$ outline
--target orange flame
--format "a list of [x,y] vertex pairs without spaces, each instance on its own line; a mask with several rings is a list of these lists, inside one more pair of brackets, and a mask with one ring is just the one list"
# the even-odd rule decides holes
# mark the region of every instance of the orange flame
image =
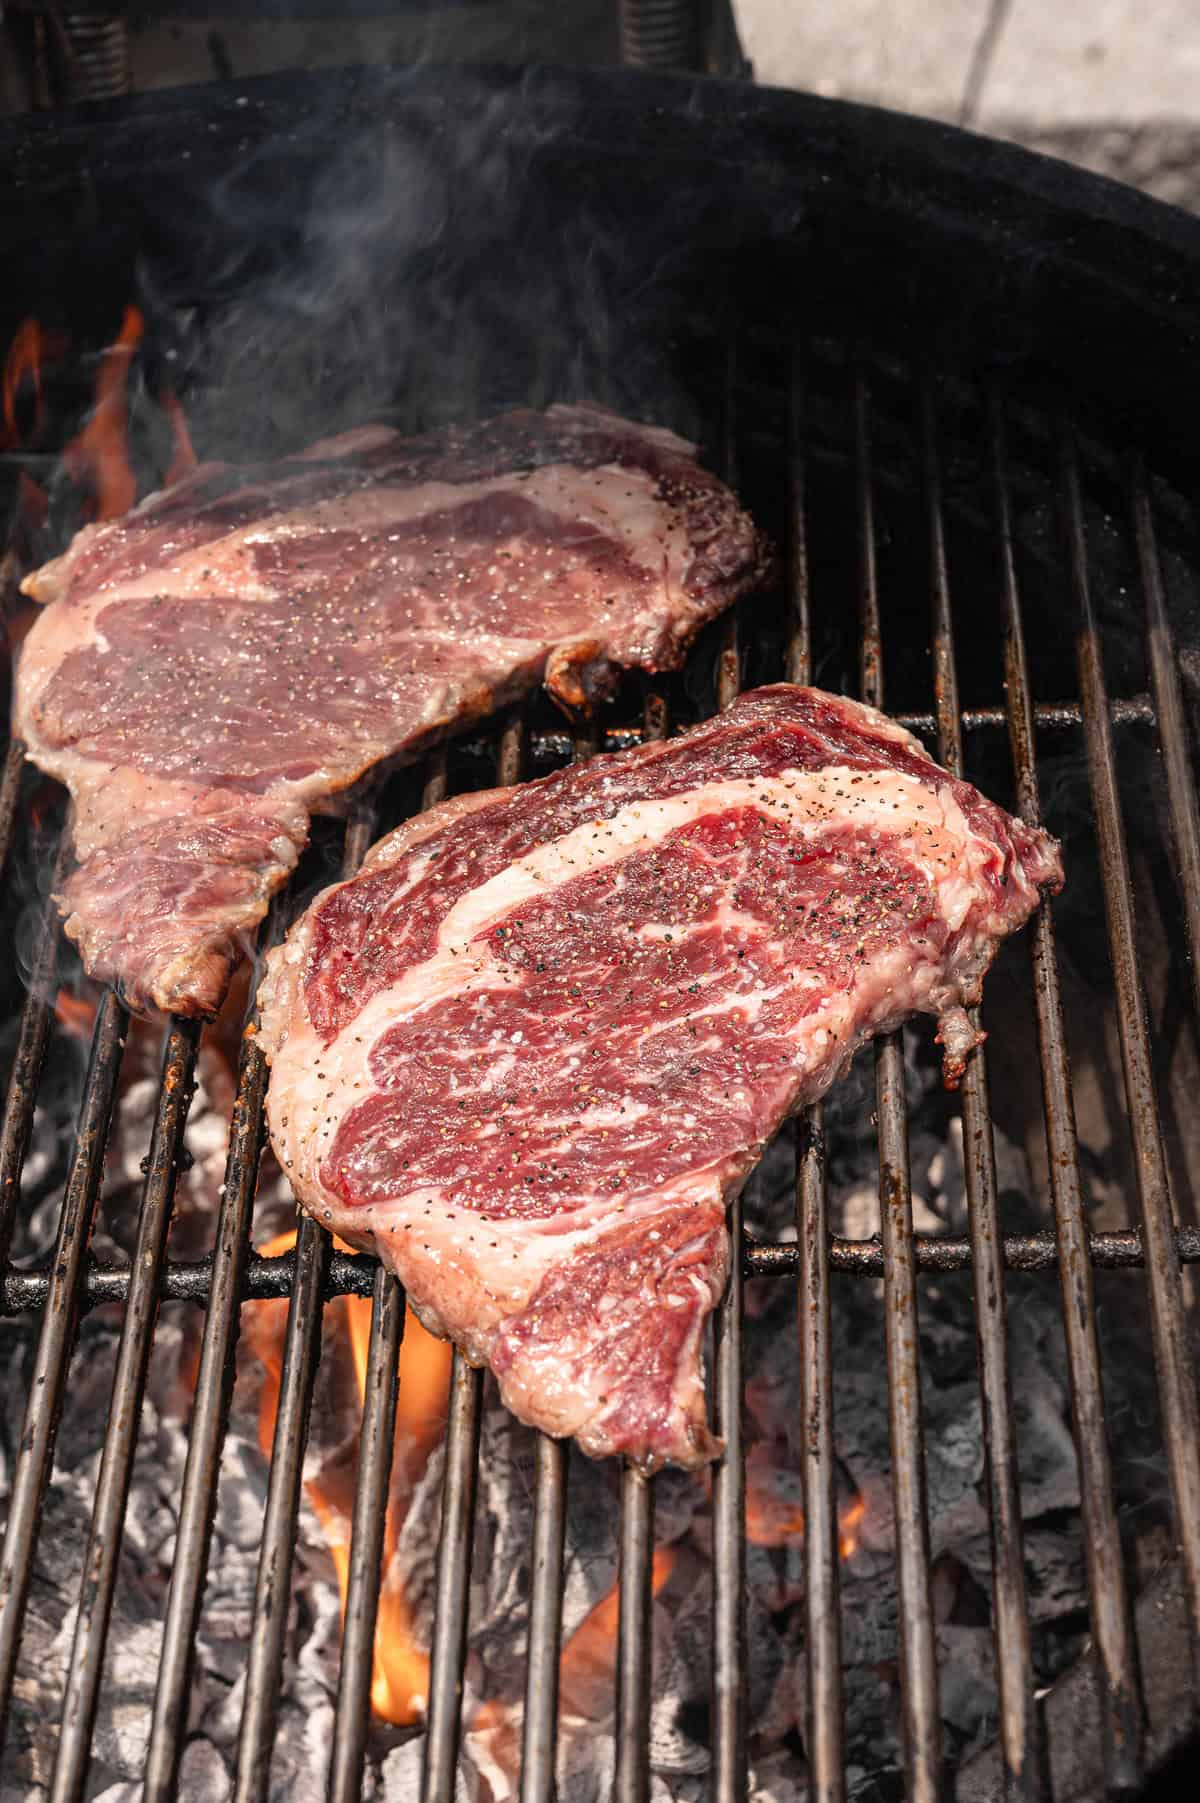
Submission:
[[[789,1540],[803,1535],[805,1528],[804,1510],[800,1503],[782,1500],[774,1495],[765,1481],[758,1481],[754,1464],[748,1463],[746,1469],[745,1529],[748,1540],[763,1547],[783,1547]],[[866,1499],[860,1492],[841,1505],[838,1518],[838,1551],[842,1561],[850,1560],[858,1549],[861,1527],[866,1511]]]
[[[26,436],[36,437],[44,421],[43,360],[65,348],[65,341],[59,335],[46,332],[35,318],[27,318],[19,327],[9,347],[0,383],[0,451],[21,444]],[[18,471],[17,527],[34,534],[45,526],[49,505],[47,493],[25,470]],[[24,434],[18,412],[21,392],[31,387],[34,395],[34,416],[31,429]]]
[[[409,1726],[423,1718],[428,1694],[429,1659],[417,1644],[406,1596],[397,1584],[385,1581],[378,1600],[371,1696],[373,1712],[394,1725]],[[397,1435],[403,1434],[414,1450],[414,1475],[422,1467],[442,1431],[446,1412],[452,1348],[429,1334],[408,1309],[399,1359]],[[620,1597],[616,1584],[593,1607],[564,1645],[560,1661],[560,1689],[563,1711],[584,1720],[598,1719],[612,1687]],[[756,1545],[781,1546],[805,1530],[802,1506],[773,1497],[767,1485],[755,1483],[752,1463],[747,1467],[746,1534]],[[346,1499],[316,1476],[305,1481],[306,1493],[325,1535],[338,1580],[344,1619],[349,1579],[350,1517]],[[253,1335],[254,1348],[264,1368],[257,1433],[265,1457],[271,1457],[282,1382],[283,1301],[253,1304],[254,1309],[278,1311],[278,1332]],[[339,1299],[360,1402],[365,1395],[372,1304],[365,1298],[349,1296]],[[516,1718],[510,1705],[490,1700],[476,1712],[471,1731],[492,1737],[493,1754],[506,1770],[516,1752]],[[848,1561],[857,1550],[867,1500],[858,1493],[839,1511],[838,1553]],[[660,1594],[677,1562],[676,1548],[659,1546],[653,1553],[651,1587],[653,1596]],[[398,1540],[398,1512],[389,1504],[385,1523],[383,1568],[389,1570]],[[288,1230],[257,1249],[262,1257],[280,1256],[295,1248],[296,1230]],[[336,1239],[338,1250],[352,1250]]]
[[94,998],[74,993],[65,987],[60,987],[55,1002],[53,1012],[60,1025],[70,1036],[85,1040],[90,1039],[97,1012],[97,1004]]
[[[126,512],[137,500],[137,481],[129,456],[128,378],[132,357],[144,334],[144,319],[138,307],[127,306],[116,342],[102,354],[95,383],[93,410],[87,423],[63,451],[62,464],[73,481],[90,492],[89,517],[104,520]],[[0,379],[0,452],[40,433],[45,417],[44,364],[64,354],[70,341],[30,318],[21,323],[9,347]],[[183,406],[170,388],[164,388],[159,401],[171,431],[172,455],[163,480],[166,487],[177,483],[198,466]],[[20,473],[19,518],[31,531],[45,525],[49,497],[24,471]],[[33,416],[30,422],[28,395],[32,394]]]
[[137,499],[137,482],[128,456],[128,420],[127,383],[132,354],[142,338],[145,323],[138,308],[127,305],[117,342],[103,353],[97,377],[93,411],[85,427],[63,452],[63,461],[72,478],[79,483],[89,482],[95,498],[95,517],[103,521],[128,511]]
[[752,1468],[748,1467],[745,1500],[745,1529],[748,1540],[754,1544],[765,1547],[778,1547],[803,1534],[805,1523],[803,1507],[798,1503],[782,1503],[753,1481]]
[[[380,1592],[376,1625],[374,1670],[371,1695],[374,1713],[395,1725],[408,1725],[422,1717],[428,1693],[429,1661],[416,1645],[411,1615],[404,1592],[397,1584],[386,1584]],[[399,1358],[397,1422],[415,1442],[420,1464],[424,1464],[442,1430],[445,1418],[452,1353],[450,1345],[431,1336],[408,1309]],[[344,1305],[360,1400],[365,1396],[371,1305],[365,1298],[345,1297]],[[384,1569],[389,1569],[399,1535],[396,1511],[389,1506],[385,1522]],[[347,1584],[339,1569],[344,1613]]]
[[165,388],[161,396],[161,405],[171,424],[173,443],[173,456],[164,478],[164,486],[169,487],[180,481],[195,469],[198,461],[192,442],[184,410],[178,398],[171,389]]
[[[43,383],[43,361],[64,349],[64,342],[59,335],[45,331],[36,319],[27,317],[18,328],[9,347],[0,384],[0,398],[4,429],[0,436],[0,448],[20,444],[26,436],[36,436],[44,420]],[[22,388],[32,387],[34,399],[34,417],[31,432],[23,435],[18,417],[18,404]]]
[[839,1556],[844,1561],[850,1560],[856,1551],[859,1543],[859,1531],[866,1512],[866,1498],[859,1492],[842,1512],[839,1525]]
[[[429,1659],[417,1644],[411,1614],[403,1589],[385,1581],[378,1604],[371,1699],[375,1714],[396,1725],[410,1725],[422,1719],[428,1694]],[[429,1334],[408,1310],[398,1363],[397,1432],[406,1434],[423,1466],[442,1430],[446,1411],[452,1348]],[[339,1583],[344,1618],[348,1591],[351,1518],[344,1503],[316,1477],[305,1482],[306,1493],[324,1532]],[[264,1368],[258,1427],[261,1449],[269,1458],[274,1437],[282,1374],[282,1335],[256,1336],[255,1347]],[[363,1297],[340,1298],[360,1402],[365,1394],[371,1303]],[[387,1572],[398,1542],[398,1511],[389,1505],[385,1522],[383,1567]],[[293,1249],[297,1235],[292,1229],[259,1248],[261,1256],[278,1256]],[[282,1302],[257,1305],[282,1311]],[[336,1240],[339,1250],[351,1250]]]
[[[611,1709],[613,1676],[615,1669],[620,1593],[616,1584],[597,1602],[568,1639],[560,1655],[560,1692],[562,1715],[587,1722],[601,1721]],[[471,1734],[486,1739],[492,1760],[511,1778],[516,1778],[519,1762],[519,1708],[512,1703],[489,1699],[480,1705],[471,1723]],[[673,1547],[659,1546],[652,1553],[651,1593],[658,1597],[675,1567],[678,1555]]]
[[[609,1696],[615,1665],[619,1611],[619,1591],[615,1584],[593,1607],[567,1641],[560,1659],[560,1692],[564,1712],[591,1719],[595,1716],[598,1695]],[[665,1586],[678,1559],[674,1547],[660,1546],[655,1548],[652,1559],[651,1592],[656,1598]]]
[[42,341],[41,327],[36,319],[28,318],[20,325],[10,345],[4,368],[2,385],[5,438],[7,443],[19,442],[20,434],[17,422],[17,394],[26,378],[31,382],[35,395],[36,423],[40,423],[42,412],[42,377],[41,373]]

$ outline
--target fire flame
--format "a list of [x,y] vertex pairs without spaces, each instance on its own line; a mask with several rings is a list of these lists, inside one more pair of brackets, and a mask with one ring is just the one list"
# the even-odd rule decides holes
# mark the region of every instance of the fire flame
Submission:
[[75,993],[64,986],[59,989],[54,1005],[53,1012],[61,1027],[71,1036],[84,1040],[90,1040],[97,1013],[97,1004],[94,998]]
[[91,485],[95,500],[95,518],[105,520],[127,511],[137,499],[137,481],[128,457],[128,418],[127,385],[132,356],[143,335],[144,321],[139,309],[127,305],[118,339],[102,356],[96,383],[94,408],[88,422],[63,453],[63,463],[75,482]]
[[[753,1453],[746,1463],[745,1529],[748,1540],[753,1544],[769,1548],[783,1547],[791,1540],[805,1534],[805,1517],[802,1503],[779,1495],[773,1487],[772,1478],[777,1474],[770,1465],[756,1463]],[[839,1504],[838,1517],[838,1551],[843,1563],[852,1558],[858,1547],[861,1527],[866,1511],[866,1499],[860,1492]]]
[[[57,334],[47,333],[36,319],[28,318],[19,326],[9,347],[0,384],[0,451],[22,445],[27,438],[36,438],[44,422],[43,365],[50,356],[58,354],[66,344]],[[32,534],[45,526],[49,504],[47,493],[24,469],[18,472],[18,496],[16,524]],[[19,416],[21,395],[31,389],[34,397],[33,422],[25,430]]]
[[[412,1620],[402,1587],[385,1582],[379,1597],[375,1642],[375,1661],[371,1695],[374,1713],[395,1725],[408,1725],[422,1717],[428,1693],[429,1659],[415,1644]],[[408,1309],[399,1358],[397,1419],[415,1442],[422,1467],[441,1433],[445,1418],[452,1353],[448,1343],[433,1338]],[[365,1396],[371,1305],[365,1298],[345,1297],[343,1301],[360,1400]],[[399,1525],[394,1507],[389,1507],[385,1521],[384,1570],[389,1570],[397,1541]],[[344,1613],[347,1581],[339,1569]]]
[[[138,499],[138,483],[129,452],[128,375],[146,326],[138,307],[126,306],[118,338],[102,353],[95,382],[93,407],[87,422],[62,452],[62,468],[84,495],[82,510],[86,518],[108,520],[127,511]],[[45,423],[44,369],[47,362],[64,354],[70,341],[29,317],[19,327],[9,347],[0,379],[0,453],[39,436]],[[162,481],[170,487],[192,473],[198,461],[182,405],[171,389],[161,389],[157,400],[170,431],[172,453]],[[17,524],[32,536],[46,525],[50,496],[25,470],[19,470]],[[35,560],[33,548],[26,544],[22,555]]]
[[161,394],[161,405],[171,424],[173,443],[173,456],[164,477],[164,486],[169,487],[180,481],[195,469],[198,461],[192,442],[185,414],[182,405],[172,390],[168,388]]
[[[561,1652],[559,1668],[562,1715],[584,1722],[602,1721],[611,1709],[613,1676],[615,1672],[620,1593],[616,1584],[595,1604],[568,1639]],[[512,1703],[489,1699],[480,1705],[471,1723],[471,1733],[485,1740],[494,1763],[514,1780],[519,1766],[519,1708]],[[675,1568],[678,1553],[674,1547],[658,1546],[652,1555],[651,1594],[657,1598]]]
[[772,1548],[785,1545],[789,1540],[803,1535],[805,1523],[804,1511],[801,1503],[781,1500],[772,1493],[765,1480],[758,1482],[755,1466],[748,1464],[746,1470],[745,1509],[745,1529],[748,1540],[756,1545]]
[[[0,449],[24,442],[25,437],[36,436],[44,420],[43,379],[43,361],[62,348],[62,341],[55,335],[47,333],[35,318],[27,318],[18,328],[7,353],[0,390],[2,397],[3,432],[0,436]],[[18,404],[21,391],[27,387],[32,388],[34,399],[34,417],[31,431],[23,434],[18,416]]]
[[864,1495],[859,1492],[843,1510],[840,1517],[838,1544],[840,1557],[844,1563],[851,1559],[858,1548],[861,1524],[866,1512],[866,1500]]
[[[452,1356],[450,1345],[429,1335],[410,1310],[407,1314],[398,1367],[397,1434],[412,1450],[402,1484],[394,1484],[385,1522],[383,1570],[389,1572],[397,1544],[403,1504],[443,1429]],[[412,1725],[423,1718],[428,1694],[429,1658],[417,1642],[412,1616],[403,1588],[385,1578],[378,1600],[371,1699],[375,1715],[398,1726]],[[595,1604],[564,1645],[559,1663],[563,1711],[589,1721],[603,1713],[614,1669],[620,1595],[615,1586]],[[344,1617],[348,1593],[351,1498],[345,1485],[320,1474],[306,1479],[305,1490],[325,1536],[338,1579]],[[264,1456],[271,1457],[282,1379],[284,1302],[270,1301],[251,1305],[261,1323],[260,1311],[271,1311],[272,1331],[254,1331],[251,1341],[264,1369],[257,1432]],[[747,1465],[746,1533],[753,1543],[777,1548],[805,1531],[801,1505],[772,1496],[768,1484],[756,1482],[754,1462]],[[341,1313],[360,1404],[365,1395],[372,1304],[366,1298],[346,1296],[330,1306]],[[488,1701],[477,1711],[471,1731],[493,1737],[493,1755],[503,1764],[515,1746],[515,1719],[509,1705]],[[867,1501],[858,1493],[839,1510],[838,1549],[842,1561],[856,1553]],[[673,1547],[657,1547],[653,1555],[651,1587],[657,1597],[677,1563]],[[262,1257],[280,1256],[294,1249],[296,1233],[291,1229],[258,1248]],[[70,1007],[78,1000],[60,992],[59,1005]]]
[[[615,1663],[619,1610],[619,1592],[615,1584],[592,1608],[566,1642],[560,1658],[560,1691],[564,1713],[594,1720],[598,1695],[610,1696]],[[677,1551],[671,1546],[657,1546],[652,1554],[651,1593],[657,1598],[665,1586],[677,1561]]]
[[[411,1614],[402,1588],[385,1580],[378,1601],[371,1700],[375,1714],[396,1725],[411,1725],[423,1718],[428,1693],[429,1659],[417,1643]],[[408,1310],[398,1364],[397,1428],[413,1446],[418,1471],[439,1437],[445,1420],[452,1349],[429,1334]],[[305,1490],[325,1535],[338,1579],[344,1620],[348,1589],[350,1545],[350,1518],[346,1500],[317,1476],[306,1481]],[[264,1369],[258,1424],[260,1447],[269,1458],[273,1442],[282,1377],[282,1321],[278,1334],[255,1334],[255,1347]],[[365,1391],[371,1305],[364,1297],[342,1297],[334,1306],[342,1313],[361,1406]],[[401,1515],[394,1505],[406,1499],[394,1494],[385,1519],[383,1568],[387,1572],[397,1545]],[[292,1229],[259,1248],[261,1256],[279,1256],[293,1249],[296,1235]],[[256,1304],[281,1315],[283,1303]],[[351,1249],[334,1240],[341,1251]],[[411,1477],[400,1489],[410,1488]]]

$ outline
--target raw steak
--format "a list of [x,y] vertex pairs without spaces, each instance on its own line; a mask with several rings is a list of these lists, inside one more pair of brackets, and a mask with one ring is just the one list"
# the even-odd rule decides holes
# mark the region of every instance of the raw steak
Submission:
[[621,1452],[646,1467],[705,1462],[719,1449],[707,1429],[699,1342],[727,1273],[725,1206],[787,1114],[827,1090],[863,1041],[919,1009],[942,1016],[959,1057],[974,1039],[964,1013],[1001,938],[1027,920],[1042,887],[1061,885],[1059,848],[938,768],[912,737],[872,709],[816,691],[780,685],[744,696],[726,714],[671,741],[648,744],[524,786],[455,798],[383,839],[354,879],[323,892],[272,957],[262,991],[262,1040],[273,1063],[268,1105],[272,1142],[303,1205],[351,1243],[377,1251],[400,1277],[421,1319],[495,1372],[508,1405],[523,1419],[599,1454]]
[[83,529],[64,556],[27,578],[25,591],[50,604],[22,647],[15,724],[34,762],[72,788],[78,867],[58,899],[90,972],[118,982],[132,1005],[203,1015],[220,1005],[232,960],[296,862],[312,813],[382,760],[408,755],[542,682],[567,709],[583,709],[610,686],[616,667],[675,668],[699,626],[767,572],[767,546],[727,489],[693,461],[693,447],[671,434],[591,409],[551,407],[413,441],[376,426],[317,445],[296,461],[250,472],[211,464],[116,522]]

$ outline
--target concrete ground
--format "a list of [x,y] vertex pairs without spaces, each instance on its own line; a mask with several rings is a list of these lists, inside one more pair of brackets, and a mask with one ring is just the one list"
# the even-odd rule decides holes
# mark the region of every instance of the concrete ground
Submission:
[[837,5],[797,4],[795,0],[733,0],[742,43],[759,81],[926,114],[1041,148],[1143,187],[1163,198],[1200,211],[1200,9],[1195,0],[985,0],[837,0]]

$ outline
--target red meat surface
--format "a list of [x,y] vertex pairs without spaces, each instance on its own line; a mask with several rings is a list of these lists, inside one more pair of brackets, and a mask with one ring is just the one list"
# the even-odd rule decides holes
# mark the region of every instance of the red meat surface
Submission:
[[822,1095],[865,1040],[919,1009],[938,1015],[957,1062],[973,1041],[965,1013],[1000,940],[1027,920],[1043,888],[1062,884],[1058,847],[938,768],[912,737],[872,709],[813,690],[780,685],[744,696],[727,713],[672,740],[601,758],[529,785],[453,799],[383,839],[355,878],[323,892],[272,956],[262,994],[262,1039],[273,1065],[268,1108],[273,1145],[303,1205],[347,1241],[380,1254],[401,1279],[421,1319],[495,1372],[508,1405],[522,1418],[595,1454],[622,1453],[646,1467],[701,1464],[717,1450],[707,1425],[700,1351],[704,1324],[727,1278],[726,1206],[787,1114]]
[[28,577],[24,589],[47,606],[24,643],[17,673],[16,729],[33,761],[72,789],[77,866],[58,901],[91,974],[118,983],[132,1006],[208,1015],[220,1005],[230,971],[306,843],[310,817],[380,762],[405,758],[542,683],[568,711],[585,711],[623,667],[676,668],[699,627],[767,572],[768,547],[725,487],[695,462],[692,447],[671,434],[591,409],[553,407],[411,441],[376,426],[318,445],[294,461],[254,470],[210,465],[116,521],[83,529],[63,556]]

